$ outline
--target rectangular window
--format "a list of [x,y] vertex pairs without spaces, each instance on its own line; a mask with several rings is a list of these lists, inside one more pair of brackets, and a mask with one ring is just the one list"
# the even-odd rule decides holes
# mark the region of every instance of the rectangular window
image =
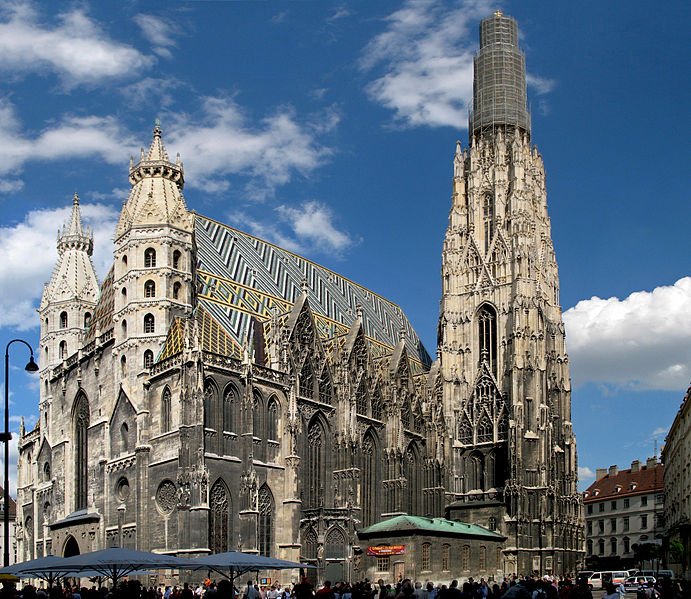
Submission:
[[470,569],[470,545],[464,545],[462,549],[461,566],[462,570],[466,571]]
[[656,525],[655,523],[656,528],[664,528],[665,525],[664,514],[660,513],[655,514],[656,521]]
[[628,531],[629,529],[629,517],[625,517],[624,519],[623,517],[623,531]]
[[442,547],[442,571],[449,571],[450,545],[445,543]]
[[604,533],[604,520],[599,520],[598,523],[598,531],[600,534]]
[[611,532],[616,532],[617,529],[616,520],[617,519],[614,518],[610,519],[610,524]]
[[630,502],[629,498],[625,498],[624,501],[624,508],[627,509],[630,507]]
[[390,572],[390,556],[377,556],[377,572]]
[[648,498],[645,494],[644,496],[641,496],[641,506],[647,506],[648,504]]
[[423,543],[422,548],[421,565],[422,571],[430,571],[430,561],[431,543]]
[[664,494],[660,493],[659,493],[655,495],[655,502],[656,504],[660,504],[663,503],[664,499]]
[[611,539],[611,547],[610,547],[612,556],[613,555],[616,555],[617,551],[617,543],[616,539]]
[[590,503],[587,507],[587,512],[588,514],[592,514],[593,512],[593,505],[591,504]]
[[624,548],[624,552],[625,554],[630,552],[630,541],[628,537],[625,537],[623,540]]
[[616,510],[617,508],[617,502],[618,501],[614,500],[612,501],[611,502],[611,510]]
[[592,523],[592,521],[588,521],[587,524],[587,531],[588,535],[592,535],[593,528]]
[[647,529],[648,525],[648,518],[647,514],[643,514],[642,516],[641,514],[641,529]]
[[605,508],[605,506],[604,502],[600,502],[598,507],[599,511],[600,512],[604,512]]

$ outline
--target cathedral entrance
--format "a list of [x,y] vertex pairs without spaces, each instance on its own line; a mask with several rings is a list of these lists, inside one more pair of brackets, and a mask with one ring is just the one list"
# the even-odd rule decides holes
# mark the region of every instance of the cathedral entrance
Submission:
[[78,544],[76,540],[73,536],[69,536],[65,544],[63,553],[63,557],[71,557],[80,554],[80,549]]

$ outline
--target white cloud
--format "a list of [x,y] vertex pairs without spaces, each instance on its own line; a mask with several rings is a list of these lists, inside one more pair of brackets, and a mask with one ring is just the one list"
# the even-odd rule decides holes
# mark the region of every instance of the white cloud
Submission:
[[356,242],[348,233],[339,229],[332,211],[324,204],[311,200],[298,207],[282,205],[277,207],[275,211],[276,218],[269,221],[253,218],[245,213],[237,212],[230,215],[229,222],[234,222],[254,235],[266,239],[287,250],[301,254],[320,253],[327,253],[338,256]]
[[531,88],[535,90],[536,94],[541,95],[547,94],[553,90],[556,85],[556,81],[553,79],[546,78],[536,75],[527,73],[526,77],[527,83]]
[[[125,131],[117,118],[109,116],[65,116],[57,122],[44,129],[32,138],[22,133],[20,123],[16,115],[15,107],[6,99],[0,98],[0,175],[15,175],[27,161],[50,161],[71,158],[97,157],[111,164],[127,164],[127,157],[134,152],[137,146],[132,136]],[[22,182],[17,179],[6,179],[0,188],[0,192],[14,192],[22,188]]]
[[222,179],[230,175],[240,175],[250,178],[246,191],[257,199],[272,195],[275,188],[289,182],[296,173],[305,175],[317,168],[331,155],[331,150],[316,143],[315,134],[320,132],[318,123],[300,123],[292,109],[284,108],[261,120],[258,125],[252,124],[237,103],[229,98],[208,97],[202,100],[202,115],[198,118],[183,114],[168,115],[171,121],[170,133],[166,138],[167,146],[180,152],[184,162],[186,180],[189,184],[212,192],[226,190],[229,184]]
[[[65,208],[37,210],[30,211],[21,223],[0,228],[0,245],[3,249],[3,259],[0,263],[0,288],[4,290],[0,297],[0,326],[11,326],[21,330],[29,329],[38,325],[35,309],[39,301],[44,283],[48,282],[57,260],[56,237],[58,227],[68,219],[71,209],[68,199]],[[89,203],[80,205],[84,223],[93,230],[95,247],[93,256],[98,275],[102,278],[112,262],[112,237],[119,211],[109,205]]]
[[593,478],[595,477],[595,473],[588,467],[578,467],[578,475],[579,479],[584,479]]
[[172,55],[171,48],[176,46],[175,37],[179,32],[178,28],[171,22],[160,17],[144,14],[139,14],[134,17],[135,23],[139,26],[143,34],[148,40],[152,44],[154,52],[161,57],[170,58]]
[[467,111],[472,100],[473,62],[477,34],[474,26],[496,6],[487,0],[462,0],[449,9],[434,0],[408,0],[403,7],[388,16],[386,29],[369,42],[363,52],[361,67],[368,71],[381,64],[385,72],[369,84],[366,90],[371,99],[394,111],[396,121],[403,126],[452,126],[458,128],[467,127]]
[[184,84],[179,80],[171,77],[166,78],[146,77],[131,84],[119,87],[119,91],[125,103],[132,108],[140,110],[144,106],[151,106],[156,110],[169,107],[174,103],[174,90],[181,88]]
[[45,24],[40,22],[37,14],[27,2],[7,3],[0,11],[0,71],[17,74],[33,72],[54,71],[68,87],[80,84],[95,84],[110,79],[126,77],[140,73],[153,64],[154,59],[141,53],[134,47],[111,40],[101,27],[81,9],[75,9],[58,15]]
[[604,299],[597,297],[582,301],[564,313],[569,354],[571,359],[571,374],[576,384],[599,382],[633,390],[640,389],[685,390],[691,380],[691,277],[684,277],[671,286],[662,286],[649,291],[636,292],[621,300],[615,297]]

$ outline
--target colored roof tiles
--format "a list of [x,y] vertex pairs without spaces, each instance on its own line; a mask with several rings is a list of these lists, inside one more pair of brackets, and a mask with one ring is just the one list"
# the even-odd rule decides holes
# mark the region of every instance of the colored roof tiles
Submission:
[[638,469],[626,469],[606,474],[592,483],[583,494],[585,504],[614,498],[658,492],[664,492],[664,465],[657,463],[653,466],[641,464]]
[[360,538],[378,537],[386,535],[395,535],[400,536],[414,534],[424,534],[446,536],[454,536],[470,538],[483,538],[499,542],[506,540],[504,536],[479,525],[441,518],[433,518],[405,515],[398,515],[357,531]]

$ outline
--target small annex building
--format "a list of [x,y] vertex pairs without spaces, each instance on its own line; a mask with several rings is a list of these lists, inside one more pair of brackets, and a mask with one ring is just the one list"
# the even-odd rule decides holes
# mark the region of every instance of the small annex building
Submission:
[[405,515],[399,515],[360,530],[357,534],[361,544],[361,569],[370,580],[383,579],[385,583],[393,583],[406,578],[416,581],[448,584],[453,579],[464,580],[470,577],[495,577],[503,572],[502,553],[506,537],[483,526],[445,519]]

